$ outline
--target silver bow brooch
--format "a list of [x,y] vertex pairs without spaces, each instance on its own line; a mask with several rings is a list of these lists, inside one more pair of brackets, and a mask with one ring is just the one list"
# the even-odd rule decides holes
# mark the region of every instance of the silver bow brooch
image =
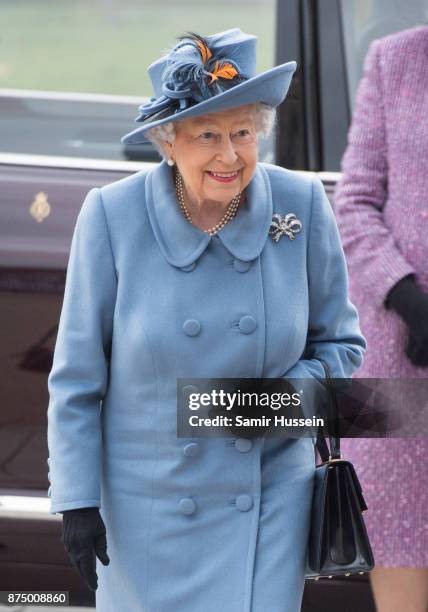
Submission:
[[269,230],[269,234],[274,241],[278,242],[280,238],[284,235],[288,236],[291,240],[295,240],[295,235],[301,231],[302,227],[302,223],[296,216],[294,213],[290,213],[282,217],[280,214],[276,213],[272,215],[272,222]]

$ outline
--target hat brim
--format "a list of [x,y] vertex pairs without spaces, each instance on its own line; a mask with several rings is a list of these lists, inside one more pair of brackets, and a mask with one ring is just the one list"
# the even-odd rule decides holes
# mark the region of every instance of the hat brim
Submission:
[[161,111],[157,116],[152,116],[136,129],[125,135],[121,139],[121,144],[140,144],[148,142],[145,133],[151,128],[162,124],[213,112],[218,112],[239,106],[253,103],[262,102],[273,107],[278,106],[286,97],[292,78],[297,66],[296,62],[292,61],[275,67],[257,75],[209,99],[199,103],[180,112],[170,113],[165,116],[165,111]]

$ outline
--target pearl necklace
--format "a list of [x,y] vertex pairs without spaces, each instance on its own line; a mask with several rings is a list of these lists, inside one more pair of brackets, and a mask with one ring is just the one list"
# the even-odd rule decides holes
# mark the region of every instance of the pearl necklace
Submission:
[[[220,230],[235,216],[240,203],[242,192],[238,192],[240,193],[232,199],[225,213],[219,222],[214,226],[203,231],[211,235],[215,235]],[[184,203],[183,182],[181,175],[177,168],[175,180],[175,187],[180,207],[186,219],[193,224],[190,212]]]

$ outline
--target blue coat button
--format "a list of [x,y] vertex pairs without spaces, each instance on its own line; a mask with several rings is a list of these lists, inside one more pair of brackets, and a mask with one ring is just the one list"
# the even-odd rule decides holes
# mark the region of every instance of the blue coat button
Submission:
[[197,386],[193,385],[186,385],[181,388],[181,406],[183,410],[191,410],[190,405],[191,407],[191,399],[192,401],[191,394],[199,394],[199,390]]
[[192,515],[196,510],[196,502],[191,498],[182,498],[179,502],[178,506],[179,508],[180,513],[184,514],[185,515]]
[[250,334],[256,329],[257,325],[257,323],[254,317],[250,315],[244,315],[239,321],[239,327],[241,332],[245,334]]
[[196,264],[195,262],[191,262],[193,263],[186,265],[188,266],[182,266],[180,269],[185,272],[189,272],[194,270],[196,266]]
[[199,334],[200,332],[201,326],[198,320],[194,319],[189,319],[184,322],[183,326],[183,330],[186,335],[191,336],[195,336]]
[[247,511],[251,509],[253,505],[253,502],[252,497],[246,494],[241,494],[243,495],[239,495],[236,499],[236,505],[237,509],[243,512]]
[[49,482],[51,482],[50,473],[51,472],[48,472],[47,477]]
[[238,438],[235,442],[235,447],[239,452],[244,453],[245,453],[251,450],[252,446],[252,441],[248,439],[244,438]]
[[199,390],[197,386],[193,385],[186,385],[181,388],[182,395],[187,398],[190,394],[195,393],[199,393]]
[[238,258],[234,258],[233,264],[236,271],[242,273],[244,273],[248,271],[251,266],[251,262],[242,260]]
[[200,450],[200,445],[197,443],[189,443],[183,447],[183,454],[187,457],[193,457],[199,454]]

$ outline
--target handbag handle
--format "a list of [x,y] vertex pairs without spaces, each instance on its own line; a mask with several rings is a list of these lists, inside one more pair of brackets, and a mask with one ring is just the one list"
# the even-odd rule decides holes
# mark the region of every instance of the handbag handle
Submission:
[[[316,447],[323,463],[333,459],[341,459],[340,440],[340,434],[336,431],[332,434],[328,433],[330,449],[328,446],[325,438],[320,428],[318,428],[317,436]],[[335,423],[339,413],[338,408],[336,392],[332,383],[332,378],[330,369],[327,363],[321,358],[317,357],[324,369],[326,382],[330,392],[328,395],[328,408],[332,407],[332,411],[328,410],[328,416],[333,413]]]

